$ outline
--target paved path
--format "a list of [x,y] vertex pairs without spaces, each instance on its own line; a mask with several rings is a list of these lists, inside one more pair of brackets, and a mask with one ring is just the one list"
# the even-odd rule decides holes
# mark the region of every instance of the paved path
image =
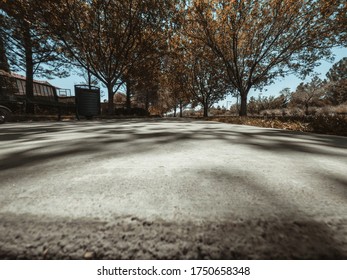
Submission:
[[[124,120],[95,122],[25,123],[0,125],[0,257],[9,258],[30,258],[81,258],[89,249],[93,258],[238,258],[336,258],[347,257],[347,138],[199,121],[151,120]],[[103,253],[97,247],[90,249],[85,243],[74,256],[74,248],[67,249],[71,240],[66,235],[76,236],[76,230],[91,242],[96,239],[97,232],[102,232]],[[109,235],[115,236],[114,231],[133,232],[132,237],[125,242],[125,249],[109,249],[124,236],[120,235],[111,242]],[[206,236],[212,238],[213,247],[202,249],[195,246],[199,239],[207,246]],[[151,247],[158,237],[163,235],[162,246],[154,252]],[[174,248],[181,248],[176,255],[171,255],[170,245],[175,243],[177,239],[181,240],[181,247],[175,244]],[[143,248],[135,241],[142,239],[150,242]],[[227,234],[231,238],[226,245],[222,240]],[[250,241],[255,238],[258,246],[255,250]],[[188,242],[187,248],[182,250],[182,242]],[[278,237],[275,241],[271,236],[274,231]],[[54,251],[48,240],[57,245]],[[302,248],[295,248],[299,239]],[[173,234],[171,242],[164,239]],[[57,246],[59,238],[65,242]],[[281,243],[290,243],[290,249]],[[291,250],[286,255],[281,250]],[[13,245],[19,241],[26,244]],[[310,244],[305,238],[315,242]],[[129,243],[137,244],[129,248]],[[214,254],[217,247],[221,250]]]

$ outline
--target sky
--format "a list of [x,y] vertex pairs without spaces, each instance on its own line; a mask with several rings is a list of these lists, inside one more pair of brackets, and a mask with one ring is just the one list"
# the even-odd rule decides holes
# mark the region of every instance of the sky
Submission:
[[[293,92],[298,85],[303,81],[294,75],[290,75],[282,79],[276,80],[274,84],[264,88],[262,92],[262,96],[268,96],[270,95],[277,96],[281,90],[285,88],[290,88]],[[335,56],[335,59],[333,63],[325,61],[321,61],[321,65],[314,70],[319,74],[320,78],[324,79],[326,74],[333,64],[337,62],[343,58],[343,57],[347,57],[347,48],[334,48],[333,52]],[[69,89],[73,92],[75,84],[85,84],[85,80],[81,77],[74,73],[70,77],[62,79],[58,78],[48,81],[53,85],[60,88]],[[229,96],[224,100],[215,105],[218,105],[228,107],[232,104],[236,102],[236,99]],[[259,95],[260,91],[251,90],[248,99],[252,96],[256,97]],[[102,94],[102,100],[107,99],[107,94],[105,88],[101,88]],[[304,82],[307,82],[312,78],[308,77]]]

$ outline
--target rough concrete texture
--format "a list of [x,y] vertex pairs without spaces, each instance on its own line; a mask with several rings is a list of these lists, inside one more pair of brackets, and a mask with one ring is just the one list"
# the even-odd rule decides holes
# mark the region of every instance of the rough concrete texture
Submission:
[[88,122],[26,123],[0,125],[0,259],[81,259],[85,258],[108,259],[335,259],[346,259],[347,252],[347,138],[199,121],[150,119],[146,120],[116,120]]

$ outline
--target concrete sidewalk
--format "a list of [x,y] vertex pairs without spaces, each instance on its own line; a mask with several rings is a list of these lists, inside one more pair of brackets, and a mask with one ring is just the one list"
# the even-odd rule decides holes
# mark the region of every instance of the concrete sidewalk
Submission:
[[[91,250],[91,257],[100,258],[342,258],[347,257],[347,138],[200,121],[160,120],[128,120],[92,122],[30,123],[8,124],[0,126],[0,219],[0,258],[82,258]],[[208,249],[198,249],[199,240]],[[56,245],[57,238],[63,239],[63,245]],[[122,250],[116,246],[119,242],[124,242]],[[152,247],[159,243],[163,245],[153,251]],[[136,240],[141,243],[141,235],[146,242],[140,246]],[[70,245],[74,239],[78,250]],[[127,233],[126,241],[120,232]],[[85,244],[94,244],[93,250]],[[18,245],[18,239],[26,245]],[[34,250],[25,249],[27,245]]]

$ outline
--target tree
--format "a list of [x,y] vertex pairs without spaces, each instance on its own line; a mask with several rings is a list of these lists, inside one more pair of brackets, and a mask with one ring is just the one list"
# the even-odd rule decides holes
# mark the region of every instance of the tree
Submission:
[[212,54],[208,48],[196,49],[198,48],[192,48],[185,58],[186,59],[185,64],[188,79],[187,84],[188,89],[192,95],[192,100],[203,106],[204,117],[208,117],[208,110],[217,102],[223,99],[230,91],[223,70],[221,72],[220,61],[214,59]]
[[191,92],[188,89],[188,77],[186,65],[184,61],[185,50],[179,43],[178,37],[174,37],[176,38],[171,38],[169,49],[169,53],[166,58],[165,69],[164,73],[166,82],[165,85],[170,93],[169,102],[174,111],[174,118],[177,114],[177,109],[179,106],[180,112],[180,117],[184,116],[183,115],[183,108],[191,102],[192,96]]
[[[26,95],[29,99],[33,98],[33,80],[35,76],[50,78],[53,76],[67,76],[65,69],[66,65],[62,60],[56,45],[51,39],[50,34],[43,29],[35,13],[38,7],[35,0],[8,1],[2,0],[0,2],[1,15],[3,19],[3,23],[0,32],[2,37],[7,47],[7,52],[9,56],[10,66],[14,69],[26,72]],[[34,107],[32,103],[27,102],[26,113],[34,113]]]
[[160,58],[158,55],[157,57],[153,56],[152,60],[148,60],[137,69],[135,79],[134,90],[134,94],[138,104],[143,104],[146,111],[149,112],[150,106],[152,106],[157,102],[158,98],[159,86],[159,82],[161,74],[160,67]]
[[222,67],[222,61],[214,56],[211,50],[207,46],[202,44],[199,40],[185,36],[189,31],[184,30],[188,27],[183,25],[171,38],[170,44],[171,54],[168,62],[169,78],[174,95],[182,105],[182,101],[191,101],[194,106],[198,104],[203,107],[204,115],[207,118],[209,108],[215,103],[222,99],[231,91],[230,87],[226,82],[226,76]]
[[151,109],[153,114],[162,116],[163,114],[168,112],[173,108],[172,103],[171,94],[167,85],[166,76],[163,74],[160,78],[159,84],[158,97],[157,101]]
[[[345,1],[344,3],[342,2],[340,6],[342,7],[338,10],[334,24],[334,28],[340,33],[339,36],[339,42],[341,46],[347,47],[347,28],[346,30],[347,22],[346,12],[347,8],[347,4]],[[325,10],[330,10],[329,1],[325,0],[327,1],[324,1],[326,6]]]
[[[123,79],[126,85],[126,92],[127,100],[126,105],[128,112],[131,108],[131,99],[134,98],[139,102],[143,104],[146,110],[148,111],[150,106],[157,101],[158,97],[160,75],[162,75],[162,65],[163,57],[166,53],[167,49],[167,44],[165,35],[160,32],[156,35],[152,34],[146,38],[147,41],[142,42],[143,47],[139,50],[140,54],[136,51],[135,56],[144,56],[144,59],[138,61],[124,74]],[[153,46],[150,48],[146,48],[146,46]]]
[[259,109],[258,105],[259,106],[257,101],[253,95],[249,100],[247,110],[248,108],[248,112],[252,115],[256,113],[259,114]]
[[113,113],[113,95],[124,84],[127,75],[135,67],[147,59],[147,50],[156,48],[157,40],[150,40],[165,29],[167,15],[173,3],[167,0],[163,1],[155,0],[148,1],[132,0],[110,0],[106,1],[100,0],[91,1],[77,0],[63,0],[55,1],[51,0],[42,2],[41,19],[46,22],[47,26],[64,48],[65,52],[76,61],[82,67],[87,69],[105,85],[108,91],[109,113]]
[[329,80],[330,81],[334,82],[347,79],[347,57],[345,57],[343,58],[332,66],[329,70],[326,75]]
[[274,82],[276,78],[285,76],[290,73],[294,73],[304,77],[312,71],[322,58],[331,58],[331,46],[342,44],[340,35],[343,30],[341,25],[335,26],[335,19],[341,14],[346,13],[346,6],[342,0],[323,1],[319,0],[307,1],[285,0],[202,0],[200,1],[190,1],[187,24],[191,27],[187,28],[189,36],[210,47],[216,56],[222,60],[231,86],[239,91],[241,99],[241,106],[240,115],[247,115],[247,99],[249,91],[253,88],[261,88]]
[[325,88],[326,88],[327,93],[326,94],[327,99],[334,105],[338,105],[347,102],[347,57],[345,57],[333,65],[326,75],[328,79],[327,83]]
[[[0,98],[4,96],[4,95],[13,94],[15,91],[15,81],[11,78],[10,73],[10,69],[8,61],[4,42],[3,37],[1,31],[0,33]],[[2,25],[3,27],[3,18],[0,14],[0,29]]]
[[309,110],[309,106],[318,105],[321,103],[321,100],[324,95],[324,81],[323,81],[317,76],[316,76],[312,78],[312,80],[308,83],[301,83],[297,88],[295,92],[293,93],[291,103],[294,104],[303,105],[305,109],[305,114],[308,115],[309,113],[308,108]]
[[274,99],[273,104],[274,109],[282,109],[287,107],[291,97],[292,92],[291,94],[290,88],[284,88],[279,92],[279,96]]
[[98,86],[99,82],[99,80],[95,77],[93,76],[91,72],[86,69],[82,68],[76,73],[81,77],[82,77],[85,82],[85,84],[89,86],[90,90],[92,87],[93,86]]

